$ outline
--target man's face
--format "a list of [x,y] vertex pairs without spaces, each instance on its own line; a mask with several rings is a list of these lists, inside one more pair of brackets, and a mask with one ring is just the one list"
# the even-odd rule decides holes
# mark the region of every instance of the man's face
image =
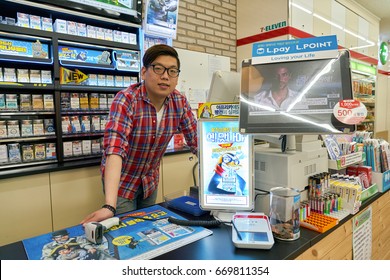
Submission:
[[279,85],[279,89],[283,89],[287,87],[290,78],[290,74],[287,68],[283,67],[282,67],[277,70],[277,71],[275,79],[277,80]]
[[61,236],[55,236],[53,239],[58,243],[64,243],[69,239],[69,235],[63,235]]
[[[178,81],[178,77],[172,77],[168,75],[167,70],[162,74],[156,74],[154,71],[152,66],[146,67],[142,67],[141,74],[142,79],[145,81],[145,84],[149,98],[154,99],[162,99],[166,97],[174,90],[176,86]],[[165,56],[159,56],[151,65],[157,65],[162,66],[166,68],[174,68],[178,69],[177,61],[175,57]]]

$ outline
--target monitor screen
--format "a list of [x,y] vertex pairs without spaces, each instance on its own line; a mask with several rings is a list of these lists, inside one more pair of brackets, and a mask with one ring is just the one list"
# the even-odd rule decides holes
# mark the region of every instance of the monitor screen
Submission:
[[253,141],[250,135],[239,134],[238,119],[228,119],[200,119],[198,124],[199,134],[199,145],[200,205],[202,209],[229,212],[234,212],[248,210],[252,210],[254,202],[253,195],[254,191],[253,180],[253,160],[252,151]]
[[76,11],[99,16],[107,18],[129,22],[136,24],[141,24],[142,20],[142,2],[136,0],[114,1],[90,0],[58,0],[54,1],[50,0],[37,0],[32,2],[36,2],[48,4]]
[[217,70],[213,74],[210,86],[207,97],[207,102],[238,102],[240,95],[240,81],[241,77],[240,73],[236,72]]
[[283,62],[263,64],[252,64],[250,59],[243,61],[242,65],[240,107],[240,133],[263,134],[294,134],[349,133],[355,131],[355,125],[345,124],[337,120],[333,113],[333,109],[340,100],[353,100],[349,53],[341,50],[337,58]]

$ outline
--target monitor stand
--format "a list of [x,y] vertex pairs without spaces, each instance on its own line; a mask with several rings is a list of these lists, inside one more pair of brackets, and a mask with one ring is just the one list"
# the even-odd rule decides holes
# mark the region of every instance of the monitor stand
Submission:
[[237,212],[230,212],[214,210],[210,212],[212,213],[211,214],[215,219],[225,223],[230,223],[232,220],[233,215]]
[[253,212],[249,210],[245,211],[245,210],[236,211],[232,212],[224,211],[213,210],[212,212],[211,210],[211,214],[215,219],[225,223],[229,223],[231,222],[234,215],[238,212]]

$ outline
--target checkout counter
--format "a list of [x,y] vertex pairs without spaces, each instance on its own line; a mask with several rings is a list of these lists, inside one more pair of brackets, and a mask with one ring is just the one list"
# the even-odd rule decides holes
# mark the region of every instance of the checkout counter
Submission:
[[[300,238],[293,241],[281,241],[276,239],[274,245],[270,250],[248,249],[242,249],[236,248],[232,242],[232,226],[222,225],[216,228],[212,228],[213,234],[200,240],[194,242],[172,251],[166,253],[155,258],[158,260],[265,260],[319,259],[332,259],[332,255],[337,259],[352,259],[352,235],[351,228],[353,215],[350,215],[345,218],[336,226],[324,233],[320,233],[301,227]],[[372,247],[372,259],[390,259],[390,218],[390,191],[383,193],[378,193],[366,200],[360,208],[362,212],[367,207],[372,207],[373,218],[372,227],[373,232],[372,237],[373,242]],[[22,242],[20,241],[0,247],[0,260],[26,260],[27,258]],[[346,251],[332,254],[325,254],[321,248],[317,248],[321,243],[325,243],[328,250],[343,250]],[[195,219],[187,214],[169,209],[188,219]],[[336,240],[340,240],[340,244],[335,244]],[[199,219],[206,219],[202,215]],[[345,238],[348,234],[349,238]]]

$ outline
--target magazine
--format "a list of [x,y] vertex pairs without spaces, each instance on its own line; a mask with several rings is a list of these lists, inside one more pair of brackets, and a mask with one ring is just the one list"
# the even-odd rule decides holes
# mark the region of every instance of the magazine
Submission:
[[33,260],[89,260],[140,259],[144,260],[153,258],[203,238],[212,234],[212,231],[202,227],[196,226],[181,226],[168,222],[168,217],[172,217],[180,219],[184,218],[159,205],[155,205],[150,207],[127,213],[119,216],[120,220],[120,225],[112,227],[104,232],[103,242],[100,244],[95,244],[87,240],[82,225],[79,225],[23,240],[23,243],[28,259]]

